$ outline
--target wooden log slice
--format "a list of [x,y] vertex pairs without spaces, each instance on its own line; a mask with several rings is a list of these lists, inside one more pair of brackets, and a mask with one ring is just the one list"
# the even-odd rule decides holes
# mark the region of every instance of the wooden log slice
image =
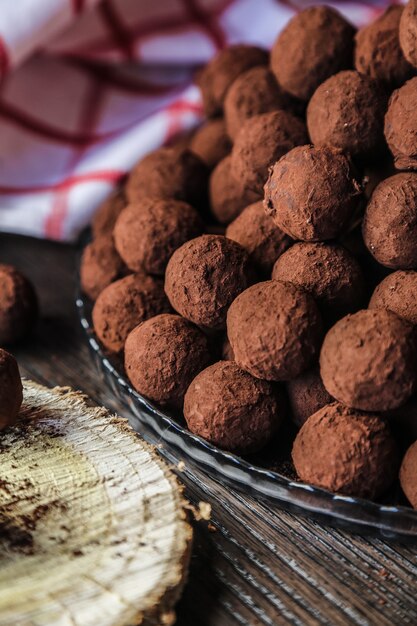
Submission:
[[105,409],[88,407],[83,396],[67,388],[48,389],[29,381],[24,381],[24,400],[18,424],[0,434],[0,626],[15,624],[26,626],[122,626],[138,624],[172,624],[175,620],[173,607],[181,592],[187,572],[192,535],[187,519],[181,490],[173,474],[152,448],[131,431],[123,419],[112,417]]

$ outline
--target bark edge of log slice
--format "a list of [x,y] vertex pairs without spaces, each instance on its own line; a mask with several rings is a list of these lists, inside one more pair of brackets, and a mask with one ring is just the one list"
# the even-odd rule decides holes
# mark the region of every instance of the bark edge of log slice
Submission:
[[192,539],[192,529],[188,522],[182,490],[174,475],[150,445],[142,441],[129,427],[124,419],[112,416],[106,409],[87,406],[85,396],[68,388],[49,389],[24,379],[24,399],[18,424],[0,434],[0,625],[20,624],[42,626],[67,624],[73,626],[98,626],[169,625],[175,622],[174,606],[180,595],[187,575]]

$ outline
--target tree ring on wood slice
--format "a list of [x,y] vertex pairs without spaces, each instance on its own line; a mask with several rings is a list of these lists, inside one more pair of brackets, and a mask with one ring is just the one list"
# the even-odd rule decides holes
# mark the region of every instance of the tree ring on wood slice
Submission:
[[84,396],[67,388],[48,389],[29,381],[24,381],[24,399],[18,423],[0,435],[1,470],[0,475],[0,626],[14,623],[32,625],[70,624],[74,626],[120,626],[138,624],[172,624],[175,620],[173,607],[181,592],[187,573],[193,531],[188,523],[181,489],[171,471],[152,448],[131,431],[125,420],[111,416],[105,409],[88,407]]

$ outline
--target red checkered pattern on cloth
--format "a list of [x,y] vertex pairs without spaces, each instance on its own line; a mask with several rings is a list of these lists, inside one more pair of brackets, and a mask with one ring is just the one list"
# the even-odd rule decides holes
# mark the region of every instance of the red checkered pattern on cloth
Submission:
[[[222,46],[243,41],[269,47],[280,30],[296,11],[310,3],[300,0],[18,0],[0,0],[0,72],[2,77],[0,99],[0,230],[60,240],[73,240],[86,224],[97,206],[121,177],[148,151],[168,141],[176,131],[192,127],[201,119],[201,105],[198,90],[191,82],[195,68],[206,61]],[[334,2],[335,6],[357,25],[366,23],[390,3],[386,0],[372,2]]]

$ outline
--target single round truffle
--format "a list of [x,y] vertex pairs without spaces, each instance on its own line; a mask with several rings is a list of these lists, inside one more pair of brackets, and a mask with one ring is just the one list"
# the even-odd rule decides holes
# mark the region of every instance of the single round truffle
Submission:
[[80,281],[82,290],[91,300],[95,300],[103,289],[120,277],[125,269],[124,264],[114,246],[113,237],[107,233],[99,236],[86,246],[83,252],[80,265]]
[[125,343],[125,366],[126,372],[133,386],[138,392],[152,401],[178,409],[182,408],[185,393],[195,376],[211,362],[211,357],[207,336],[189,321],[177,315],[161,314],[145,321],[135,328],[128,336]]
[[321,84],[314,93],[307,107],[307,125],[311,140],[316,146],[330,145],[349,153],[353,156],[362,158],[377,157],[384,147],[383,129],[387,98],[379,83],[368,76],[360,74],[355,71],[343,71],[331,77]]
[[93,217],[91,225],[94,238],[98,238],[104,235],[111,235],[118,217],[125,207],[127,203],[125,197],[124,190],[119,188],[114,191],[98,208]]
[[36,322],[38,315],[38,307],[36,294],[32,285],[28,279],[19,271],[14,267],[10,265],[0,264],[0,345],[5,345],[13,343],[25,337],[33,328]]
[[270,168],[269,177],[265,185],[265,207],[279,228],[295,239],[307,241],[321,241],[337,237],[346,227],[362,197],[362,191],[349,158],[337,149],[328,146],[318,147],[308,145],[295,147]]
[[357,311],[365,302],[365,280],[358,262],[345,248],[337,244],[299,243],[294,245],[277,260],[273,269],[272,276],[273,280],[287,281],[309,292],[315,299],[322,313],[324,319],[329,323],[333,323],[345,315]]
[[293,420],[297,426],[301,427],[309,417],[326,405],[334,401],[334,400],[326,390],[322,381],[318,367],[315,367],[295,378],[287,383],[287,390],[291,411],[291,415]]
[[390,99],[385,117],[385,137],[391,152],[393,154],[396,168],[400,170],[417,170],[417,77],[410,80],[392,94]]
[[186,243],[173,254],[167,266],[165,281],[165,291],[173,308],[184,317],[198,325],[208,328],[220,329],[225,327],[227,310],[234,299],[252,283],[254,276],[248,253],[237,243],[219,235],[204,235]]
[[189,150],[183,150],[173,147],[163,147],[150,153],[135,165],[131,172],[126,184],[126,192],[127,198],[130,203],[140,202],[147,198],[158,199],[173,199],[188,202],[198,209],[206,204],[207,196],[208,168],[198,156]]
[[255,378],[241,369],[233,361],[220,361],[202,371],[192,382],[185,396],[184,407],[184,416],[191,432],[202,437],[220,448],[230,451],[245,454],[259,450],[269,441],[282,422],[286,413],[285,400],[279,390],[272,384]]
[[190,142],[189,148],[195,154],[206,164],[209,169],[212,169],[230,153],[232,145],[229,137],[226,131],[226,126],[224,120],[220,118],[208,121],[196,131]]
[[268,168],[276,161],[294,147],[298,145],[306,144],[308,140],[304,122],[287,111],[280,110],[255,116],[246,120],[236,138],[232,151],[232,173],[241,183],[245,189],[249,189],[261,194],[268,175]]
[[416,69],[417,67],[417,0],[409,0],[402,14],[399,27],[399,39],[402,50],[405,57]]
[[226,236],[242,245],[248,252],[253,263],[265,274],[270,274],[273,264],[280,256],[284,252],[292,245],[293,241],[275,225],[272,219],[265,212],[262,201],[259,201],[246,207],[243,211],[226,229]]
[[92,313],[93,324],[96,334],[107,350],[111,352],[118,352],[122,350],[128,334],[140,323],[154,316],[171,310],[163,289],[163,282],[141,273],[129,275],[111,284],[102,291],[96,301]]
[[362,413],[337,403],[332,403],[322,408],[308,419],[297,434],[292,451],[292,457],[297,474],[301,480],[331,491],[350,496],[375,499],[390,487],[396,477],[398,466],[398,454],[395,442],[387,424],[379,415]]
[[196,237],[203,233],[204,225],[197,211],[187,203],[173,200],[146,200],[140,203],[131,204],[126,208],[117,220],[114,231],[115,246],[121,257],[129,268],[134,271],[143,271],[150,274],[163,275],[167,264],[174,251],[187,241]]
[[389,6],[382,15],[370,24],[360,29],[356,35],[355,66],[360,73],[368,75],[372,78],[381,81],[389,89],[398,87],[411,77],[415,71],[405,58],[400,46],[399,37],[399,24],[403,10],[403,6]]
[[279,35],[273,46],[271,53],[271,67],[280,85],[288,92],[299,99],[307,101],[318,86],[330,76],[341,70],[351,68],[353,60],[353,46],[354,28],[334,9],[324,6],[318,6],[305,9],[292,18]]
[[230,86],[240,74],[253,67],[260,65],[267,65],[268,61],[268,55],[267,51],[254,46],[240,45],[235,45],[226,48],[217,54],[203,69],[198,78],[198,82],[202,95],[204,109],[207,117],[211,117],[220,114],[222,110],[225,97]]
[[320,314],[313,298],[307,293],[291,284],[278,281],[267,281],[254,285],[245,291],[232,303],[227,316],[227,333],[238,365],[256,377],[272,381],[282,381],[289,380],[299,375],[311,365],[319,350],[322,337],[322,323]]
[[368,249],[378,262],[387,267],[394,269],[417,269],[417,173],[408,172],[397,174],[381,182],[375,189],[367,206],[362,227],[364,241]]
[[0,348],[0,431],[12,425],[16,422],[23,398],[23,393],[22,384],[18,367],[16,360],[13,356],[6,351]]
[[212,212],[219,222],[223,224],[227,224],[234,220],[249,203],[259,200],[262,196],[261,192],[257,193],[247,189],[242,188],[242,184],[233,174],[231,170],[231,156],[229,155],[220,162],[213,171],[210,177],[209,186],[209,190],[210,204]]
[[417,272],[413,271],[396,271],[386,277],[376,288],[369,303],[369,308],[374,309],[384,309],[389,310],[412,324],[417,325]]
[[402,461],[399,475],[401,487],[405,495],[413,508],[417,510],[417,441],[415,441],[408,449]]
[[328,332],[324,340],[320,357],[321,376],[328,392],[339,401],[353,408],[367,411],[386,411],[398,407],[409,399],[417,386],[417,345],[414,327],[391,312],[383,310],[362,310],[352,315],[348,315],[336,323]]
[[266,67],[259,66],[246,71],[237,78],[228,91],[224,104],[224,114],[228,134],[233,140],[237,135],[244,122],[253,116],[281,109],[288,110],[295,113],[301,108],[297,102],[278,85],[272,72]]

